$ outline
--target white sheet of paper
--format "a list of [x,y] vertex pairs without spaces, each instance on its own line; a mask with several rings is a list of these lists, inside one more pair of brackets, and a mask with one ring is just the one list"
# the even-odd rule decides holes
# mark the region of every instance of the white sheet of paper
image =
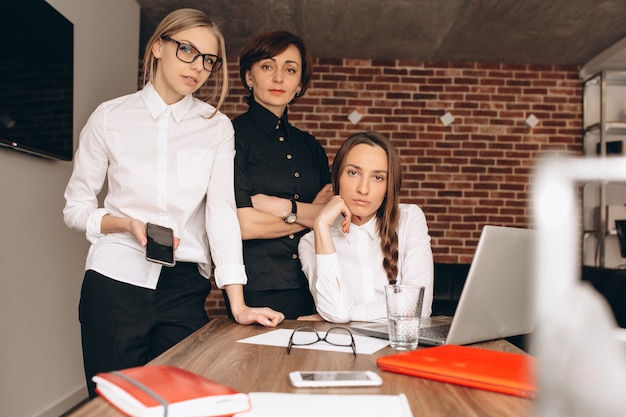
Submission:
[[343,417],[348,416],[371,417],[389,416],[398,417],[413,417],[407,398],[404,394],[394,395],[349,395],[315,394],[271,393],[253,392],[249,394],[251,404],[251,411],[234,415],[238,417],[275,417],[279,416],[300,417]]
[[[266,332],[262,334],[239,340],[237,342],[274,346],[281,346],[287,348],[290,337],[294,329],[277,329],[275,330]],[[357,354],[371,354],[388,345],[389,343],[387,340],[353,334],[355,342]],[[351,347],[335,346],[322,341],[310,345],[304,346],[294,346],[291,348],[344,352],[352,353]],[[325,332],[318,331],[320,337],[324,337]]]

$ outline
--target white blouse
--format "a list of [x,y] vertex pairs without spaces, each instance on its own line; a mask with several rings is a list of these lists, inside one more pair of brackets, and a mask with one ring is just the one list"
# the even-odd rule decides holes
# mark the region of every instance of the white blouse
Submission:
[[[140,91],[102,103],[92,114],[81,132],[79,146],[75,156],[73,172],[65,191],[64,221],[71,228],[84,232],[91,245],[85,266],[116,280],[151,289],[155,289],[162,266],[145,260],[145,249],[128,233],[101,234],[101,220],[104,215],[125,216],[170,227],[181,240],[175,254],[175,260],[198,263],[200,272],[207,278],[211,275],[211,259],[215,265],[215,277],[218,287],[232,283],[246,284],[247,280],[242,258],[242,244],[234,197],[234,131],[231,121],[221,113],[209,118],[216,108],[189,95],[173,105],[167,105],[149,83]],[[107,190],[102,207],[98,201],[98,196],[106,181]]]
[[[327,321],[341,323],[352,321],[381,321],[387,319],[384,286],[388,284],[387,276],[382,264],[383,255],[376,227],[377,218],[375,217],[361,226],[351,224],[349,233],[343,233],[341,229],[341,217],[331,226],[331,234],[336,250],[334,254],[319,255],[315,253],[314,231],[310,232],[301,239],[299,246],[299,252],[302,268],[309,281],[309,286],[314,298],[318,313]],[[424,285],[425,289],[422,317],[427,317],[431,315],[433,296],[433,278],[434,270],[432,253],[425,215],[417,205],[400,203],[398,231],[398,284]]]

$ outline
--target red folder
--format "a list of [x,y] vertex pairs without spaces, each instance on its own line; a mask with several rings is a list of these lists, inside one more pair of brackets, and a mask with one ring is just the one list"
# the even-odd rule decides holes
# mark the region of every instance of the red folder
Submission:
[[[221,384],[185,370],[170,366],[144,366],[97,374],[93,379],[96,384],[97,393],[124,414],[135,417],[160,417],[164,415],[169,417],[186,416],[225,416],[249,410],[250,406],[248,395],[234,390]],[[163,413],[167,406],[167,414]]]
[[528,398],[534,398],[537,392],[537,388],[533,376],[533,371],[535,364],[535,358],[529,355],[497,351],[473,347],[454,345],[445,345],[427,348],[380,357],[377,360],[378,367],[382,370],[414,376],[475,388]]

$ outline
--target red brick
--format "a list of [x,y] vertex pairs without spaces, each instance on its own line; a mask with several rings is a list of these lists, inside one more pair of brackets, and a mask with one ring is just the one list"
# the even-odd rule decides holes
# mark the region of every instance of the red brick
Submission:
[[[291,123],[316,136],[325,147],[331,162],[337,149],[349,134],[362,130],[378,130],[391,137],[401,156],[404,175],[402,201],[420,204],[427,215],[435,262],[471,262],[480,231],[485,224],[531,227],[530,187],[535,161],[545,152],[555,150],[576,155],[581,153],[582,103],[582,85],[576,66],[549,66],[494,64],[398,61],[376,61],[356,59],[317,59],[313,81],[307,94],[289,109]],[[232,88],[223,111],[232,118],[245,110],[248,92],[240,86],[237,61],[230,60],[229,67]],[[225,313],[220,291],[214,290],[207,301],[211,316]],[[438,118],[449,110],[456,118],[452,126],[443,126]],[[354,109],[365,117],[355,126],[346,119]],[[541,122],[532,130],[525,125],[525,120],[532,112]]]

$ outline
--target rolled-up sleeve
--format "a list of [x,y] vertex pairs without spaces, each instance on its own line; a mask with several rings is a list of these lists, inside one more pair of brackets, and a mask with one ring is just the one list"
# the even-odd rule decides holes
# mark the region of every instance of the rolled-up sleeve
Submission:
[[108,168],[108,158],[103,140],[106,118],[105,108],[101,105],[94,112],[81,132],[78,150],[75,155],[73,171],[64,193],[66,203],[63,211],[64,221],[68,227],[74,230],[86,232],[86,238],[93,243],[100,235],[100,226],[102,217],[108,213],[105,209],[98,209],[98,195],[102,189]]
[[243,256],[241,232],[236,213],[236,207],[234,193],[234,131],[231,122],[227,120],[219,126],[221,141],[216,153],[207,192],[206,215],[206,223],[210,252],[215,268],[214,273],[216,284],[220,289],[229,284],[247,284],[247,278],[243,262]]

